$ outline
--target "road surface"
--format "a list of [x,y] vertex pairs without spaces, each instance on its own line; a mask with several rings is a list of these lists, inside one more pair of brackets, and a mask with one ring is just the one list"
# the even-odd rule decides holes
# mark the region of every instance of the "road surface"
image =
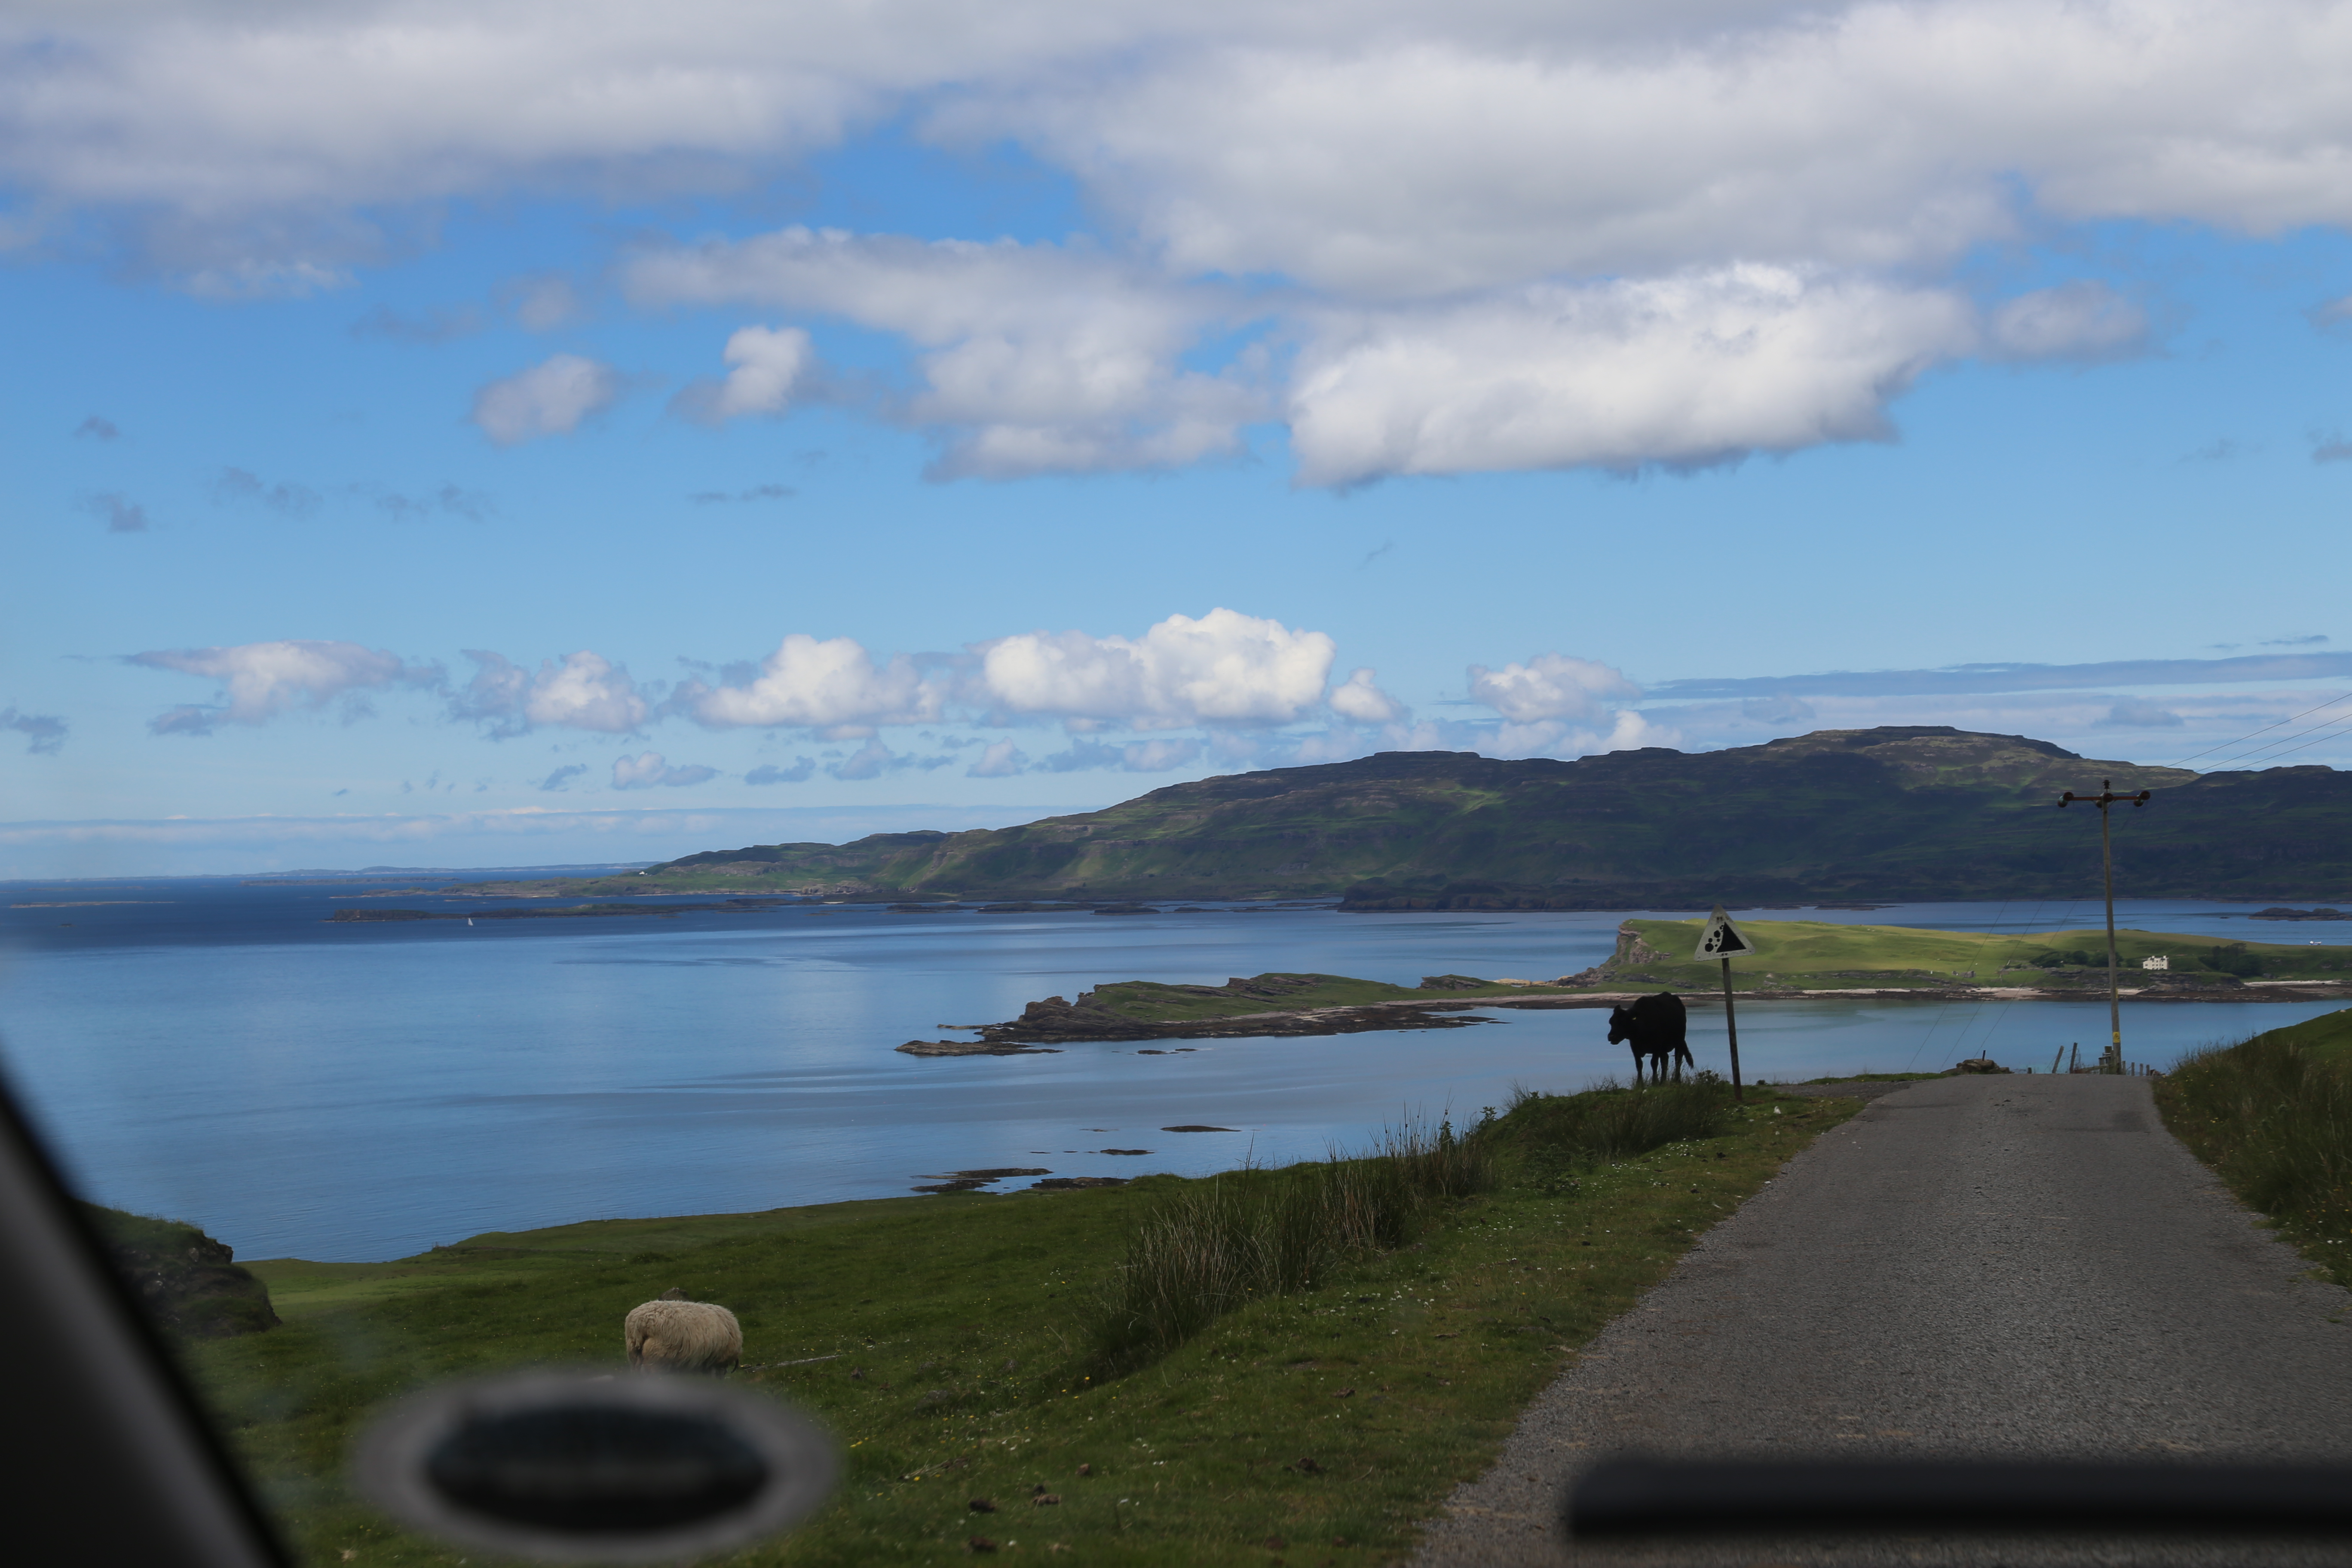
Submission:
[[1417,1568],[1587,1563],[2352,1563],[2352,1545],[2231,1546],[2168,1542],[1996,1542],[1953,1540],[1677,1543],[1577,1550],[1559,1528],[1559,1502],[1578,1467],[1621,1449],[1678,1457],[2244,1458],[2352,1459],[2352,1297],[2307,1279],[2308,1265],[2263,1229],[2160,1124],[2145,1079],[2013,1075],[1934,1079],[1883,1097],[1806,1150],[1591,1345],[1530,1408],[1490,1473],[1458,1489],[1414,1561]]

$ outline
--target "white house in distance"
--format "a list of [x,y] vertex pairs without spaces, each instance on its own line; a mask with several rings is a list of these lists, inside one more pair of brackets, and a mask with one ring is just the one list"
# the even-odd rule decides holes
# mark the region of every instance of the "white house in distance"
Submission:
[[2168,971],[2168,955],[2153,955],[2143,959],[2140,965],[2144,970],[2154,971]]

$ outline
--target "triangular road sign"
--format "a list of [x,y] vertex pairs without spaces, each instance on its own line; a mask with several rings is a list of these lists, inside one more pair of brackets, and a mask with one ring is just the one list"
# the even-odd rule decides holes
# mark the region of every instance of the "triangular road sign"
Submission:
[[1702,932],[1694,959],[1701,961],[1750,955],[1758,950],[1738,929],[1721,906],[1716,906]]

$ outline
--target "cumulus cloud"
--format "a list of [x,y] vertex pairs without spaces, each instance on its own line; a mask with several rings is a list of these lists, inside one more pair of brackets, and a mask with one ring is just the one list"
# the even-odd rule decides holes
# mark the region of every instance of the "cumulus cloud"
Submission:
[[[635,258],[625,275],[631,296],[642,304],[761,304],[823,313],[904,336],[916,346],[924,388],[895,411],[908,422],[942,431],[950,444],[936,474],[992,476],[1181,464],[1237,448],[1240,426],[1263,406],[1251,388],[1230,379],[1177,368],[1176,359],[1232,310],[1217,294],[1182,286],[1102,255],[1051,246],[919,240],[794,227],[749,239],[650,251]],[[716,398],[735,384],[738,373],[702,395]]]
[[712,727],[770,726],[835,730],[886,723],[919,723],[936,720],[944,706],[946,690],[906,655],[878,664],[861,645],[847,637],[820,640],[804,633],[790,634],[747,679],[715,686],[693,680],[680,689],[674,702],[698,722]]
[[672,766],[657,752],[648,751],[633,757],[617,757],[612,765],[611,784],[614,790],[630,790],[661,786],[680,787],[698,784],[717,776],[717,769],[700,765]]
[[981,756],[966,769],[966,776],[986,778],[1013,776],[1024,772],[1030,760],[1011,740],[1003,740],[987,744]]
[[85,418],[73,433],[75,438],[92,438],[103,443],[110,443],[120,438],[121,434],[120,429],[111,420],[92,413]]
[[1344,486],[1387,475],[1596,465],[1629,469],[1648,463],[1708,464],[1755,450],[1788,451],[1825,442],[1885,438],[1885,404],[1932,363],[1970,345],[1974,321],[1964,300],[1948,292],[1811,277],[1790,268],[1745,265],[1667,278],[1585,286],[1545,285],[1465,302],[1323,317],[1299,356],[1287,410],[1303,483]]
[[2142,348],[2150,326],[2145,311],[2099,281],[2081,280],[2018,297],[1994,310],[1989,324],[1991,342],[2000,354],[2015,359],[2068,359],[2095,361],[2120,357]]
[[68,734],[68,724],[59,716],[25,713],[14,707],[0,710],[0,731],[11,731],[26,737],[26,751],[33,754],[58,755]]
[[622,391],[621,376],[609,366],[574,354],[560,353],[509,377],[487,384],[478,392],[470,418],[491,440],[501,446],[511,446],[544,437],[569,433],[586,418],[613,405]]
[[698,382],[684,389],[672,403],[674,408],[692,418],[714,425],[748,415],[782,415],[792,405],[795,390],[814,367],[814,353],[807,331],[798,328],[770,328],[753,325],[739,330],[729,338],[721,358],[730,368],[723,380]]
[[446,679],[439,665],[412,665],[395,654],[341,641],[286,640],[226,647],[151,651],[127,656],[127,663],[210,679],[220,683],[220,694],[212,705],[181,705],[150,722],[154,733],[206,734],[222,722],[258,726],[289,711],[318,710],[340,700],[347,720],[367,713],[367,693],[395,688],[438,688]]
[[[775,169],[874,123],[907,123],[935,142],[1016,143],[1076,181],[1106,224],[1097,246],[964,243],[794,231],[648,253],[623,272],[630,297],[825,314],[905,339],[921,384],[888,411],[942,437],[941,475],[1003,476],[1183,463],[1237,451],[1244,423],[1286,407],[1309,484],[1482,468],[1693,462],[1883,435],[1886,404],[1925,363],[1977,352],[2006,359],[2111,358],[2146,341],[2145,315],[2105,284],[2070,284],[1972,313],[1954,281],[1969,255],[2064,225],[2187,222],[2258,236],[2352,224],[2351,31],[2308,0],[2196,8],[2159,0],[2061,7],[2022,0],[1551,6],[1210,0],[1186,7],[1032,0],[985,8],[823,0],[769,12],[723,0],[675,0],[657,27],[618,0],[483,12],[423,0],[216,14],[139,3],[33,9],[0,20],[0,176],[24,195],[28,234],[102,233],[195,290],[232,295],[329,289],[426,235],[438,204],[568,188],[633,201],[762,189]],[[484,389],[476,421],[505,445],[571,429],[619,391],[606,367],[564,355]],[[789,408],[802,374],[743,359],[705,388],[718,418]],[[511,284],[500,307],[535,331],[577,316],[574,284],[549,274]],[[1255,321],[1299,358],[1207,368]],[[1629,342],[1655,363],[1622,409],[1600,395]],[[433,337],[467,314],[378,322],[385,335]],[[1722,282],[1744,274],[1801,281],[1792,302]]]
[[492,651],[467,649],[464,654],[477,665],[477,673],[465,688],[453,694],[450,706],[453,717],[485,723],[495,737],[511,737],[544,724],[613,733],[635,731],[652,715],[652,707],[625,669],[586,649],[553,660],[543,660],[535,674]]
[[572,780],[587,773],[587,765],[575,763],[561,766],[553,770],[534,786],[540,791],[552,793],[565,791]]
[[982,700],[1001,716],[1045,716],[1076,722],[1104,721],[1144,727],[1282,724],[1295,721],[1319,705],[1336,649],[1331,637],[1220,607],[1199,618],[1172,615],[1134,639],[1075,632],[1020,634],[977,646],[979,664],[975,685]]
[[791,768],[780,768],[772,764],[764,764],[750,771],[743,776],[746,784],[758,786],[804,782],[814,773],[814,759],[801,755]]
[[911,760],[905,755],[892,752],[877,737],[872,737],[856,752],[842,761],[828,766],[825,771],[835,778],[845,781],[870,780],[888,771],[895,771],[908,766]]
[[1643,693],[1619,669],[1596,662],[1550,652],[1496,669],[1473,665],[1468,671],[1470,695],[1514,724],[1564,719],[1588,721],[1601,714],[1610,700],[1638,699]]
[[1118,746],[1080,740],[1064,751],[1046,755],[1037,765],[1056,773],[1110,768],[1129,773],[1156,773],[1174,770],[1197,761],[1207,748],[1202,741],[1189,738],[1133,742]]
[[1332,690],[1328,700],[1331,710],[1341,717],[1360,723],[1377,724],[1393,723],[1409,716],[1405,707],[1376,685],[1376,671],[1367,667],[1353,669],[1348,680]]

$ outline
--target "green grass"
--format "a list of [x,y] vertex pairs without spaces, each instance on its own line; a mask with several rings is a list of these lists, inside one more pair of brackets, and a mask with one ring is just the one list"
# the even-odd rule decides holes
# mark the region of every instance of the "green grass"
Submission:
[[[618,1368],[624,1313],[671,1286],[730,1306],[744,1322],[747,1364],[831,1355],[836,1360],[743,1373],[743,1381],[800,1405],[840,1435],[848,1477],[835,1500],[801,1532],[734,1559],[748,1563],[909,1564],[962,1561],[976,1532],[1016,1552],[1091,1564],[1265,1564],[1270,1558],[1351,1565],[1393,1561],[1455,1482],[1483,1470],[1525,1405],[1587,1341],[1815,1134],[1854,1110],[1853,1101],[1688,1102],[1721,1121],[1663,1127],[1676,1142],[1612,1161],[1558,1129],[1623,1117],[1659,1091],[1604,1090],[1583,1097],[1528,1096],[1478,1134],[1499,1165],[1494,1191],[1432,1201],[1379,1246],[1349,1249],[1308,1286],[1230,1305],[1139,1370],[1113,1376],[1090,1332],[1136,1239],[1170,1209],[1260,1179],[1146,1177],[1123,1189],[881,1200],[743,1215],[597,1222],[475,1239],[389,1264],[256,1263],[287,1323],[267,1333],[188,1346],[188,1361],[306,1563],[456,1563],[458,1554],[394,1531],[348,1494],[341,1459],[356,1424],[383,1401],[436,1379],[514,1366],[567,1363]],[[1051,1508],[1027,1502],[1040,1484],[1064,1500]]]
[[[1740,989],[1832,989],[1853,987],[2077,984],[2105,985],[2106,938],[2103,928],[2012,936],[1802,921],[1742,921],[1741,927],[1759,951],[1732,963],[1734,984]],[[2118,929],[2116,946],[2127,985],[2163,978],[2139,968],[2141,958],[2161,954],[2171,959],[2170,974],[2227,984],[2228,976],[2202,962],[2212,954],[2235,970],[2253,966],[2268,979],[2352,979],[2352,952],[2336,946],[2221,942],[2212,937]],[[1689,962],[1704,921],[1635,920],[1626,922],[1646,946],[1665,955],[1664,962],[1636,963],[1616,958],[1608,967],[1613,976],[1647,975],[1680,988],[1719,987],[1722,976],[1717,961]],[[2082,952],[2096,958],[2094,966],[2035,967],[2033,959],[2053,953]]]
[[2155,1083],[2156,1099],[2166,1124],[2250,1206],[2262,1213],[2341,1285],[2352,1284],[2352,1009],[2252,1037],[2237,1045],[2196,1052]]
[[2263,1037],[2293,1043],[2306,1049],[2316,1058],[2337,1061],[2352,1061],[2352,1009],[2347,1009],[2272,1031]]

